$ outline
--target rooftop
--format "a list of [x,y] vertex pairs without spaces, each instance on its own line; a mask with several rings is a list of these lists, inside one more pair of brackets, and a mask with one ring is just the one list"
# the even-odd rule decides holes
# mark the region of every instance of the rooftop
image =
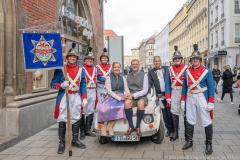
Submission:
[[106,29],[105,31],[104,29],[104,36],[107,37],[113,37],[118,36],[114,31],[110,29]]

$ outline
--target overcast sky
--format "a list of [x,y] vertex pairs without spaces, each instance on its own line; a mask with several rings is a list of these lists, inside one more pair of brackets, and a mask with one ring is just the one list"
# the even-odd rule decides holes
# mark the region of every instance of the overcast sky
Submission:
[[140,42],[144,39],[149,37],[155,33],[161,31],[174,16],[179,10],[186,1],[187,0],[107,0],[107,3],[104,4],[105,20],[105,29],[112,29],[119,35],[124,36],[125,54],[129,54],[131,49],[138,47]]

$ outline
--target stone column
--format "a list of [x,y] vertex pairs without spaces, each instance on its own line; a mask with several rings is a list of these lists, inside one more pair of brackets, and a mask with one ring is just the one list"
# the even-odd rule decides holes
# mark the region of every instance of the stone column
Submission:
[[5,122],[6,122],[5,119],[6,119],[5,114],[5,107],[4,109],[5,104],[5,100],[3,95],[4,89],[4,15],[3,0],[0,0],[0,137],[4,135],[5,135],[5,127],[6,129]]
[[3,87],[4,83],[4,15],[3,4],[3,0],[0,0],[0,109],[3,108],[4,104],[4,100],[3,96],[4,86]]
[[7,102],[11,101],[13,97],[14,93],[13,85],[14,67],[16,65],[12,64],[15,62],[14,57],[16,56],[14,56],[16,52],[15,48],[16,44],[16,23],[15,4],[15,0],[10,0],[6,1],[6,0],[3,2],[5,3],[4,10],[5,8],[4,15],[5,24],[4,28],[5,34],[4,38],[5,42],[5,86],[4,93],[6,97]]

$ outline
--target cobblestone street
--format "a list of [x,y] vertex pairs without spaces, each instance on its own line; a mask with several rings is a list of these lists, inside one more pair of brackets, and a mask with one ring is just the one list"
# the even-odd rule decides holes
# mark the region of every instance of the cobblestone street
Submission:
[[57,125],[54,125],[29,138],[24,140],[12,147],[5,150],[0,153],[0,159],[4,160],[64,160],[69,159],[74,160],[90,160],[94,159],[98,160],[102,159],[106,160],[135,159],[186,159],[230,159],[240,160],[240,117],[237,111],[239,102],[239,95],[235,92],[235,105],[230,104],[228,95],[226,95],[224,102],[220,104],[216,104],[214,124],[214,133],[213,148],[214,152],[212,156],[205,157],[204,152],[204,145],[205,137],[203,128],[199,126],[195,126],[194,143],[193,148],[183,152],[181,148],[184,142],[183,135],[183,126],[181,121],[180,138],[181,139],[173,143],[168,140],[168,138],[165,138],[163,143],[159,145],[152,143],[150,140],[146,139],[140,142],[134,143],[112,143],[104,145],[99,144],[96,138],[88,138],[83,142],[87,145],[87,149],[83,150],[73,148],[73,157],[69,158],[66,151],[64,155],[56,155],[58,145],[57,134]]

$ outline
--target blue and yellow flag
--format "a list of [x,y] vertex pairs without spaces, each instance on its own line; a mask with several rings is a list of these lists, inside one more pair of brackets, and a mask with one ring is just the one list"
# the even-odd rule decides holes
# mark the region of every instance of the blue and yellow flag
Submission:
[[63,61],[62,50],[61,37],[59,33],[23,33],[22,37],[23,39],[23,43],[25,67],[26,70],[45,69],[56,68],[63,67]]

